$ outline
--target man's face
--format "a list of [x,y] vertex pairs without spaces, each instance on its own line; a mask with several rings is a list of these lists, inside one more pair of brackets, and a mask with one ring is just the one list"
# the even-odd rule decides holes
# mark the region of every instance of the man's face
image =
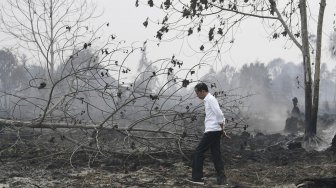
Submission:
[[206,97],[207,93],[207,92],[203,90],[199,91],[195,90],[195,92],[198,98],[202,99],[202,100]]

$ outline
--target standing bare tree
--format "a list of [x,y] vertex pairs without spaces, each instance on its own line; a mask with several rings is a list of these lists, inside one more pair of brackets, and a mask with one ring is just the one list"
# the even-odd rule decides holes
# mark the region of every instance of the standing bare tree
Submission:
[[0,29],[14,38],[18,41],[20,46],[28,50],[34,58],[34,62],[42,65],[47,68],[47,74],[52,82],[52,80],[56,65],[60,65],[62,62],[65,54],[73,53],[75,49],[84,44],[84,37],[87,37],[87,33],[92,32],[92,30],[89,26],[88,20],[94,17],[94,6],[87,1],[63,0],[40,0],[36,1],[32,0],[7,0],[2,5],[0,17],[1,24]]
[[[147,4],[151,7],[157,6],[166,12],[166,16],[162,19],[161,27],[157,32],[156,37],[160,40],[165,40],[165,35],[171,31],[178,31],[180,36],[190,37],[197,32],[198,34],[196,38],[201,42],[199,49],[195,50],[209,54],[212,52],[219,58],[222,49],[234,44],[234,32],[246,18],[256,18],[261,19],[271,27],[273,33],[271,36],[274,40],[283,37],[293,42],[300,50],[302,54],[303,62],[305,97],[305,120],[306,128],[305,135],[307,141],[311,138],[316,138],[316,128],[319,99],[319,93],[320,71],[322,36],[322,31],[324,12],[326,5],[326,0],[320,0],[318,14],[315,19],[309,19],[313,15],[308,11],[316,11],[308,8],[307,0],[291,0],[287,1],[267,0],[236,0],[232,1],[216,0],[190,0],[189,2],[176,0],[164,0],[159,3],[149,0],[141,4]],[[309,20],[317,20],[316,33],[316,47],[312,46],[309,40],[311,31],[307,28]],[[137,0],[135,5],[140,7],[140,2]],[[149,25],[148,20],[144,21],[145,26]],[[315,60],[311,59],[311,54],[315,55]],[[312,67],[313,63],[316,66]],[[312,4],[315,2],[308,2]]]

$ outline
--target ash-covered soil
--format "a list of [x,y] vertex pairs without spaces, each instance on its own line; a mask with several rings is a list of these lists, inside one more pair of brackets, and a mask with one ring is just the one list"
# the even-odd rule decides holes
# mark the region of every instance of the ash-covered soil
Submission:
[[[163,152],[149,155],[144,152],[139,152],[128,155],[116,154],[104,155],[96,151],[84,150],[75,151],[63,148],[61,144],[57,144],[49,140],[42,144],[23,141],[24,138],[11,137],[7,135],[0,134],[0,188],[7,187],[23,187],[27,188],[46,187],[142,187],[194,187],[185,181],[191,174],[190,160],[185,159],[192,157],[192,151],[184,151],[186,157],[177,154]],[[277,134],[266,135],[258,134],[252,137],[244,136],[232,136],[231,140],[223,139],[222,150],[225,166],[226,174],[231,183],[231,187],[336,187],[336,148],[330,148],[323,151],[306,151],[301,147],[299,142],[301,138],[292,135],[288,136]],[[209,152],[205,160],[204,173],[206,185],[203,187],[221,187],[215,185],[215,173]]]

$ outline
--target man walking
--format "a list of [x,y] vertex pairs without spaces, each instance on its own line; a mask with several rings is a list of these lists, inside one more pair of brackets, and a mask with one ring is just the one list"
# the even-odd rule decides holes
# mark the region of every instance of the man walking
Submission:
[[220,143],[221,135],[225,136],[229,138],[224,130],[224,125],[225,119],[217,100],[208,90],[208,86],[204,83],[198,83],[195,87],[195,91],[198,98],[204,100],[205,112],[205,130],[203,136],[196,149],[193,160],[192,169],[192,179],[189,181],[195,184],[204,185],[203,176],[203,171],[204,153],[210,148],[214,164],[217,174],[217,184],[220,185],[226,184],[226,179],[224,171],[224,166],[223,161],[221,155],[220,147]]

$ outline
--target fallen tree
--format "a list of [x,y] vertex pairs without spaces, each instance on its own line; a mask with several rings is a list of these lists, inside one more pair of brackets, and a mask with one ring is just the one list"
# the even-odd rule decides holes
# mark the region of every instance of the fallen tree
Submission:
[[[182,62],[174,58],[162,59],[152,62],[146,61],[146,56],[145,46],[137,48],[131,47],[127,48],[118,46],[111,52],[123,51],[124,59],[111,61],[116,54],[104,52],[103,56],[98,55],[103,49],[92,52],[82,49],[66,58],[65,64],[57,69],[52,84],[31,73],[29,80],[23,81],[25,85],[14,91],[2,91],[2,97],[11,102],[6,110],[7,117],[0,119],[0,125],[5,128],[7,133],[13,131],[24,132],[28,129],[33,129],[41,138],[45,135],[54,134],[60,137],[59,143],[65,140],[70,141],[74,152],[80,151],[80,148],[87,149],[101,153],[134,153],[136,148],[147,154],[159,152],[177,152],[183,155],[183,150],[188,150],[192,148],[194,143],[198,141],[198,137],[203,130],[203,120],[204,114],[202,102],[194,96],[192,77],[193,67],[183,69]],[[212,90],[220,102],[227,119],[227,129],[231,131],[246,128],[243,117],[239,117],[240,107],[245,97],[235,94],[235,90],[224,91],[219,87]],[[128,74],[132,70],[125,65],[118,62],[125,62],[137,50],[143,52],[143,58],[139,61],[143,66],[133,82],[121,75]],[[48,136],[47,140],[58,140],[53,136]]]

